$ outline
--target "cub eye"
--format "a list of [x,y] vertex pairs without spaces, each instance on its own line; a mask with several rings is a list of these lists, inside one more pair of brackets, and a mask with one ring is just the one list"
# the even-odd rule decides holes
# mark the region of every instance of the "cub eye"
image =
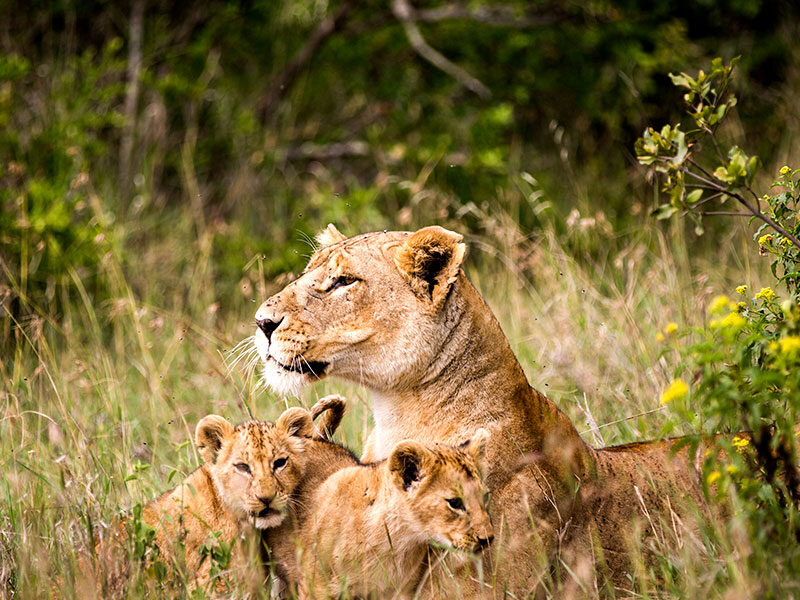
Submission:
[[455,497],[457,498],[452,498],[446,499],[446,501],[452,509],[463,511],[465,508],[462,498]]
[[283,457],[284,458],[279,458],[274,461],[273,466],[273,470],[277,470],[283,467],[287,464],[287,458]]
[[488,491],[484,493],[483,498],[483,503],[484,505],[488,503],[490,498],[490,491],[489,493]]
[[244,473],[248,474],[252,473],[251,472],[250,466],[245,463],[236,463],[235,465],[234,463],[234,468]]
[[331,284],[326,291],[330,292],[338,288],[347,286],[353,284],[358,280],[354,277],[348,276],[338,276]]

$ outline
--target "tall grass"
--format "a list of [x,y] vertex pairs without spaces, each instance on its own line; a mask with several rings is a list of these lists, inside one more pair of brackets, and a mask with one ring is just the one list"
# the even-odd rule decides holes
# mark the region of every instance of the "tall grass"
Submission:
[[[252,357],[233,349],[250,334],[257,300],[279,284],[261,281],[241,290],[238,298],[221,303],[213,296],[215,272],[205,231],[195,229],[189,212],[168,240],[147,242],[125,270],[113,250],[102,259],[100,276],[108,281],[111,301],[93,302],[76,274],[66,283],[81,301],[62,301],[58,315],[33,306],[21,321],[3,304],[2,345],[9,353],[0,360],[0,497],[0,598],[85,597],[91,591],[77,569],[80,559],[92,553],[93,534],[135,504],[147,502],[175,484],[201,463],[191,443],[195,423],[212,411],[235,421],[251,417],[272,419],[289,404],[306,405],[335,390],[350,399],[350,408],[337,437],[358,453],[370,429],[368,391],[326,380],[305,391],[302,398],[278,399],[260,384]],[[548,228],[533,235],[519,230],[507,214],[484,214],[487,236],[469,238],[471,253],[466,270],[498,316],[532,384],[556,402],[572,418],[588,443],[599,446],[657,437],[668,432],[658,395],[669,379],[671,350],[655,337],[668,321],[700,324],[708,296],[741,282],[757,287],[766,267],[749,249],[746,226],[736,227],[697,256],[689,250],[696,242],[679,229],[662,230],[651,224],[638,231],[615,232],[599,218],[575,218],[565,237]],[[744,541],[725,529],[709,529],[704,539],[669,543],[682,536],[673,523],[654,549],[663,559],[654,567],[641,565],[631,586],[637,596],[690,597],[700,593],[723,597],[729,587],[742,591],[756,574],[744,572],[734,549]],[[127,591],[130,598],[153,594],[159,585],[142,573]],[[597,251],[573,258],[582,241],[591,240]],[[298,252],[309,252],[303,240],[296,240]],[[171,595],[185,596],[179,586]]]

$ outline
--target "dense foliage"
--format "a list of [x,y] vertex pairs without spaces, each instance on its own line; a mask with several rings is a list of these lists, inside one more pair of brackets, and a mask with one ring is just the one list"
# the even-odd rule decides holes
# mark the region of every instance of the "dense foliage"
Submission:
[[638,197],[646,197],[641,179],[631,176],[630,144],[647,119],[672,118],[675,96],[664,73],[697,63],[711,53],[742,54],[743,131],[766,159],[781,149],[782,126],[794,105],[787,91],[793,79],[795,3],[751,0],[713,3],[635,2],[523,2],[450,4],[320,0],[178,3],[138,0],[122,3],[85,1],[19,4],[5,2],[0,27],[0,206],[0,244],[5,272],[33,302],[53,301],[78,278],[89,293],[103,295],[97,260],[111,250],[128,266],[126,255],[149,238],[168,236],[188,209],[218,271],[221,290],[232,288],[245,270],[245,285],[300,267],[304,257],[288,244],[333,219],[345,230],[451,220],[478,233],[490,233],[485,215],[500,206],[528,232],[555,218],[559,227],[573,207],[623,226],[644,216],[642,201],[631,202],[630,181]]

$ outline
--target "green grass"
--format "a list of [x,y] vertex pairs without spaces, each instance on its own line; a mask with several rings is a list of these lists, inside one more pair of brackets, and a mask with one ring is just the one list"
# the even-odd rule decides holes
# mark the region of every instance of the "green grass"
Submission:
[[[80,277],[70,277],[56,290],[66,298],[57,314],[29,305],[25,318],[17,322],[3,304],[0,373],[0,598],[40,598],[57,589],[57,597],[85,597],[88,591],[78,575],[78,558],[92,550],[91,530],[108,524],[123,511],[156,497],[200,464],[190,439],[198,419],[213,411],[235,422],[252,416],[271,420],[290,404],[311,405],[318,397],[337,390],[349,399],[349,410],[337,438],[358,452],[370,429],[368,391],[326,380],[305,391],[301,399],[280,400],[262,387],[256,374],[233,364],[231,349],[251,333],[256,303],[252,289],[221,303],[213,295],[215,277],[205,236],[194,237],[189,226],[175,240],[148,243],[124,270],[113,252],[104,259],[101,276],[108,280],[112,299],[96,304],[82,288]],[[767,271],[744,228],[736,228],[695,255],[682,249],[698,244],[678,229],[664,231],[651,224],[642,230],[616,235],[598,225],[574,226],[569,236],[583,236],[601,250],[588,259],[574,260],[554,232],[543,231],[532,241],[506,222],[501,223],[508,235],[471,239],[467,272],[497,314],[532,384],[560,405],[591,445],[609,445],[679,433],[667,430],[668,418],[657,397],[670,379],[675,357],[655,336],[670,320],[689,325],[702,323],[709,297],[744,282],[756,288]],[[637,597],[691,597],[746,592],[759,575],[747,572],[742,559],[744,541],[733,523],[690,543],[664,534],[654,549],[662,558],[653,567],[642,565],[631,585]],[[142,573],[129,589],[130,598],[153,594],[158,584]],[[262,280],[255,287],[266,294],[280,285]],[[18,281],[11,294],[23,291]],[[161,268],[148,270],[160,258]]]

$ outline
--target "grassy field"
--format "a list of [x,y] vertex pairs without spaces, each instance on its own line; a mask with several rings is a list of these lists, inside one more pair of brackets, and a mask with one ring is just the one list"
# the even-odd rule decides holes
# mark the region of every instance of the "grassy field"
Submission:
[[[263,388],[248,357],[232,349],[252,333],[253,316],[261,295],[246,286],[236,300],[221,303],[212,297],[214,270],[207,260],[207,238],[176,233],[176,238],[141,252],[141,269],[125,272],[112,251],[104,258],[102,269],[112,288],[112,301],[93,305],[76,276],[72,282],[84,301],[64,303],[60,315],[32,308],[33,316],[17,323],[6,310],[1,320],[5,346],[12,352],[1,360],[0,437],[0,598],[40,598],[55,590],[58,597],[84,597],[87,592],[77,573],[78,558],[91,550],[91,530],[106,526],[121,512],[156,497],[200,464],[191,440],[196,422],[211,411],[236,422],[251,416],[271,420],[287,405],[311,405],[318,397],[336,390],[350,399],[350,410],[337,437],[358,452],[370,429],[369,391],[331,381],[321,382],[298,398],[279,399]],[[709,297],[744,282],[756,288],[767,271],[743,225],[695,254],[696,239],[677,229],[650,227],[615,235],[598,220],[576,221],[571,234],[592,237],[599,248],[618,248],[578,262],[565,253],[556,234],[543,230],[531,239],[509,226],[503,239],[471,239],[467,272],[498,316],[533,386],[547,394],[569,415],[588,443],[598,446],[655,438],[671,432],[669,415],[657,400],[672,373],[674,353],[656,335],[670,321],[688,325],[702,323]],[[730,532],[717,532],[702,543],[664,550],[664,563],[652,572],[663,581],[655,594],[646,577],[637,583],[637,596],[691,597],[701,593],[719,597],[746,590],[749,573],[739,570]],[[159,584],[144,574],[127,591],[132,598],[149,594]],[[263,293],[272,293],[281,283],[261,281],[254,286]],[[297,239],[297,250],[308,253],[308,245]],[[147,292],[133,293],[132,280]],[[149,268],[148,261],[160,261],[161,269]]]

